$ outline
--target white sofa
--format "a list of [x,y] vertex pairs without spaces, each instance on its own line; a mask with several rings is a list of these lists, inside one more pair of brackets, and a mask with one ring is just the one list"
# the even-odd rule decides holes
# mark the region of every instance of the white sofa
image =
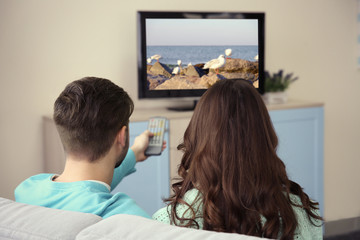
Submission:
[[76,239],[79,240],[105,240],[121,239],[130,240],[134,239],[179,240],[184,239],[188,240],[193,239],[201,239],[216,240],[220,239],[235,240],[254,240],[259,238],[243,235],[231,233],[218,233],[209,231],[184,228],[164,224],[153,220],[140,217],[122,214],[116,215],[103,220],[101,217],[92,214],[60,210],[18,203],[4,198],[0,198],[0,240],[10,239],[43,240],[47,239],[58,240]]

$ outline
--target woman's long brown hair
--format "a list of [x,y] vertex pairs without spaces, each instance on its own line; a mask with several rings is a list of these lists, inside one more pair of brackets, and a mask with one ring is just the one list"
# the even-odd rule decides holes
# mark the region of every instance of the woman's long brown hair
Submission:
[[[283,163],[276,153],[278,139],[275,132],[266,107],[260,95],[252,85],[245,80],[221,80],[212,86],[202,97],[197,105],[183,139],[178,149],[183,151],[183,156],[178,171],[181,180],[172,185],[174,195],[167,200],[171,207],[171,219],[175,224],[180,221],[187,226],[198,225],[195,219],[195,212],[191,207],[192,203],[187,203],[182,199],[186,192],[196,187],[201,193],[203,225],[203,229],[221,232],[233,232],[243,234],[270,238],[293,239],[297,221],[291,205],[298,206],[290,200],[289,193],[298,195],[306,212],[310,221],[315,225],[314,219],[323,219],[312,211],[318,208],[318,203],[311,201],[308,196],[297,183],[289,180]],[[185,218],[176,214],[176,209],[179,204],[187,204],[194,213],[192,218]],[[261,220],[261,216],[266,219],[265,224]]]

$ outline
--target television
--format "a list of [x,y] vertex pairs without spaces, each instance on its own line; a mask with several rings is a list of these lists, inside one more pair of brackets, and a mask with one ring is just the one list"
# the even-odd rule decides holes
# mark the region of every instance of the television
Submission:
[[262,95],[264,91],[264,43],[265,13],[233,12],[176,12],[154,11],[141,11],[137,12],[138,32],[138,99],[171,98],[177,99],[184,98],[192,98],[197,99],[213,84],[217,81],[228,78],[241,78],[251,81]]

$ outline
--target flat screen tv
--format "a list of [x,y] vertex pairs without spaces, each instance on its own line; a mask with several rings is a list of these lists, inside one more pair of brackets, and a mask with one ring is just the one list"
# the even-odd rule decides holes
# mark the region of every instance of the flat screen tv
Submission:
[[199,97],[213,84],[217,81],[228,78],[242,78],[251,81],[261,94],[264,92],[264,37],[265,13],[227,12],[167,12],[141,11],[137,13],[138,22],[138,95],[140,99],[152,98],[180,98]]

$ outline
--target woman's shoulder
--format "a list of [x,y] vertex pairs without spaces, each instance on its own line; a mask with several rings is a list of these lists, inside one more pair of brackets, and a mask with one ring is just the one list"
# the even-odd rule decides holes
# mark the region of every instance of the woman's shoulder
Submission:
[[[296,195],[292,194],[290,194],[290,198],[292,202],[296,205],[300,205],[298,206],[292,206],[296,217],[298,222],[298,226],[295,232],[295,238],[293,239],[321,239],[323,238],[322,229],[322,223],[319,219],[314,219],[310,220],[306,212],[302,206],[302,203],[300,197]],[[319,210],[313,210],[313,211],[316,215],[320,216],[320,214]]]
[[201,198],[201,194],[198,189],[194,188],[186,192],[183,198],[184,201],[191,204],[192,203],[198,199],[200,196]]
[[170,209],[169,205],[158,210],[152,215],[152,219],[157,220],[157,221],[169,224],[171,223],[170,218],[171,220],[171,207]]
[[[192,189],[188,191],[184,194],[183,200],[188,204],[182,203],[178,204],[176,207],[176,212],[179,217],[186,218],[192,217],[192,216],[195,212],[195,219],[199,225],[200,228],[202,228],[202,205],[201,196],[200,192],[196,189]],[[160,209],[156,212],[153,214],[152,218],[155,220],[166,223],[171,224],[171,205],[169,205],[165,207]],[[190,208],[191,205],[191,210]]]

